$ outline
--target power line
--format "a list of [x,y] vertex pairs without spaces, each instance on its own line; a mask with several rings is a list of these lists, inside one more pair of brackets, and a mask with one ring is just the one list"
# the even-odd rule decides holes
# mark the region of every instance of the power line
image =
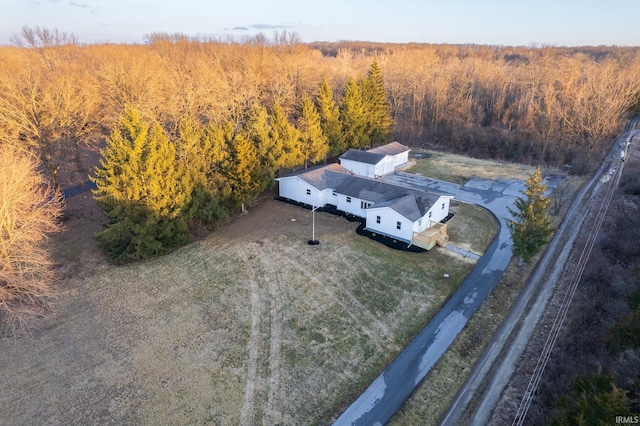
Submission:
[[619,161],[608,181],[603,201],[600,205],[594,222],[592,226],[568,287],[542,350],[512,424],[520,426],[523,424],[548,362],[567,315],[570,306],[597,238],[600,229],[620,180],[624,163]]

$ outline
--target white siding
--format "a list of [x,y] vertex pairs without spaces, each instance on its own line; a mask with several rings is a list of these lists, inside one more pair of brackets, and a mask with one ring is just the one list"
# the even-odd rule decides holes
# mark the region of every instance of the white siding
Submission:
[[365,209],[362,207],[362,203],[368,203],[372,205],[371,201],[364,200],[354,197],[347,196],[343,194],[338,194],[338,200],[337,209],[350,214],[363,218],[365,218],[367,214]]
[[305,181],[296,176],[288,177],[278,178],[279,186],[279,195],[285,198],[310,205],[315,205],[317,207],[321,207],[327,204],[328,199],[331,197],[332,191],[331,189],[327,189],[320,191]]
[[430,227],[431,223],[428,218],[429,211],[425,215],[413,224],[413,231],[416,232],[421,232]]
[[[421,232],[432,226],[434,222],[439,222],[447,216],[449,212],[450,200],[454,197],[450,196],[440,196],[438,200],[425,214],[422,218],[413,222],[403,216],[389,207],[384,207],[376,208],[374,206],[366,210],[366,228],[371,231],[394,237],[400,240],[411,241],[413,237],[413,232]],[[397,229],[397,222],[401,222],[401,230]],[[377,216],[380,216],[380,223],[377,223]]]
[[422,218],[414,223],[413,230],[416,232],[421,232],[425,230],[444,219],[449,213],[450,201],[453,197],[451,196],[440,196],[436,202],[425,214]]
[[408,158],[409,150],[404,152],[393,156],[393,166],[394,168],[398,166],[408,162]]
[[328,189],[327,192],[327,204],[330,204],[337,207],[338,205],[339,197],[337,193],[336,193],[334,189]]
[[[396,162],[396,157],[386,155],[382,160],[375,164],[366,163],[345,159],[341,159],[340,164],[345,168],[355,174],[371,178],[376,178],[393,172],[397,164],[402,164],[408,160],[397,160],[400,162]],[[405,154],[404,158],[408,158]]]
[[375,165],[346,159],[340,159],[340,165],[342,166],[351,172],[358,175],[372,178],[375,177]]
[[[450,202],[453,197],[451,196],[440,196],[436,203],[431,207],[430,212],[432,212],[431,218],[428,219],[433,222],[439,222],[445,218],[449,214]],[[428,218],[428,211],[426,217]]]
[[375,165],[375,177],[379,177],[390,173],[394,171],[394,167],[393,157],[387,155],[385,158]]
[[[413,235],[413,231],[414,223],[412,222],[389,207],[383,207],[377,208],[373,207],[366,211],[366,226],[367,230],[389,236],[407,242],[411,242]],[[377,223],[377,217],[380,216],[380,223]],[[398,222],[400,222],[400,228],[398,231]]]
[[318,197],[317,195],[315,206],[318,207],[322,207],[329,203],[329,200],[333,191],[329,188],[328,188],[324,190],[318,190]]

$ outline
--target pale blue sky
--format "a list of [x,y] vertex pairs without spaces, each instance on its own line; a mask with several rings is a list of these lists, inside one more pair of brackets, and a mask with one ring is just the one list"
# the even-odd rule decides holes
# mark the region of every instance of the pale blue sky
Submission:
[[505,45],[552,45],[556,46],[603,45],[640,46],[640,31],[637,27],[640,14],[640,0],[418,0],[333,0],[317,1],[295,0],[231,0],[227,1],[185,0],[0,0],[0,44],[8,44],[11,35],[20,31],[22,26],[38,26],[75,33],[81,43],[113,42],[118,43],[142,43],[144,34],[155,32],[178,32],[190,35],[232,36],[239,37],[254,35],[260,32],[271,38],[274,31],[296,32],[304,42],[321,41],[356,40],[386,42],[463,43]]

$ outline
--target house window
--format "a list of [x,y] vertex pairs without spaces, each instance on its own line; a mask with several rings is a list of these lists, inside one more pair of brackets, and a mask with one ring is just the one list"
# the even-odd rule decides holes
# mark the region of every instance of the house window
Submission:
[[380,216],[376,216],[376,223],[379,224],[381,223],[381,218]]
[[441,209],[445,209],[445,203],[442,203]]
[[362,209],[366,209],[370,207],[372,204],[373,203],[369,203],[367,202],[361,201],[361,207]]
[[399,220],[396,225],[396,229],[399,230],[401,230],[401,226],[402,224]]
[[418,222],[418,226],[421,227],[422,223],[422,219],[419,219]]
[[309,189],[307,189],[306,192],[307,195],[311,195],[311,190]]
[[349,203],[351,203],[351,197],[347,196],[346,198],[346,202]]
[[432,217],[432,213],[433,212],[429,211],[428,216],[430,219]]

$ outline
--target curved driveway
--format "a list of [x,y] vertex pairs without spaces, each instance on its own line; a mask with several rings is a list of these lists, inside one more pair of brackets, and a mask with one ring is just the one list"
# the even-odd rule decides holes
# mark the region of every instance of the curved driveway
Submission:
[[[460,201],[476,204],[489,210],[499,221],[499,233],[477,265],[457,290],[428,324],[400,354],[386,368],[365,391],[336,421],[333,425],[381,425],[387,423],[448,348],[472,316],[485,300],[506,269],[512,256],[510,233],[504,219],[510,217],[506,206],[513,206],[515,199],[525,188],[523,181],[511,180],[499,180],[495,181],[474,179],[462,186],[406,173],[395,173],[382,179],[387,182],[424,190],[428,190],[450,194]],[[547,186],[554,187],[560,182],[550,181]]]

